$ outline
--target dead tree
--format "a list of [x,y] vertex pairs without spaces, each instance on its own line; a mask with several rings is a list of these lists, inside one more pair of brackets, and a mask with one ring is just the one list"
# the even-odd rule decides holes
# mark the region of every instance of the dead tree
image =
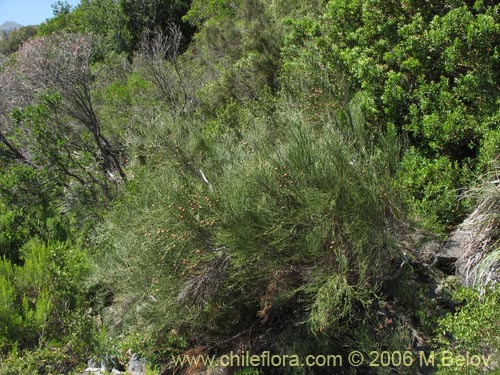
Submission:
[[145,69],[149,79],[151,79],[157,87],[168,104],[180,113],[186,112],[188,108],[193,102],[194,95],[190,95],[189,88],[187,84],[188,80],[181,68],[178,60],[182,38],[182,34],[179,26],[172,24],[168,27],[166,32],[159,30],[154,31],[146,30],[143,34],[138,54],[136,59]]
[[82,124],[92,136],[99,155],[97,155],[104,177],[118,173],[122,179],[126,178],[121,162],[119,147],[111,142],[104,134],[102,125],[95,110],[91,94],[94,78],[90,68],[94,40],[92,36],[66,33],[58,33],[28,41],[21,47],[18,57],[18,74],[26,90],[36,95],[52,92],[57,92],[61,95],[64,112]]

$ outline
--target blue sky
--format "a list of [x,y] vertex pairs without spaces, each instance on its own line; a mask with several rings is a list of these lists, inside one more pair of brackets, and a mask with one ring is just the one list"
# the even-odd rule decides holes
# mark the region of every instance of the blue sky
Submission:
[[[53,10],[51,6],[57,0],[0,0],[0,25],[6,21],[13,21],[25,26],[38,24],[53,16]],[[67,0],[68,3],[73,6],[78,4],[80,0]]]

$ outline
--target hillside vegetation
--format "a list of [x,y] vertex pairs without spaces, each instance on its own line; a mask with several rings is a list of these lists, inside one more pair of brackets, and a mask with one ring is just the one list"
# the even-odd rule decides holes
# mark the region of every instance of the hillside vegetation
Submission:
[[[468,366],[440,361],[440,354],[489,356],[498,365],[500,346],[497,324],[499,317],[498,156],[500,152],[500,6],[493,1],[317,0],[307,2],[284,0],[83,0],[75,9],[60,0],[53,5],[54,17],[39,26],[20,28],[0,42],[0,374],[81,374],[88,360],[112,358],[125,363],[129,351],[146,360],[149,374],[205,374],[205,365],[176,365],[174,356],[223,355],[246,352],[306,356],[348,355],[357,350],[365,357],[359,366],[248,366],[229,369],[237,374],[416,374],[495,373],[494,366]],[[463,286],[426,251],[428,243],[442,244],[456,227],[469,229],[466,259],[472,281]],[[381,352],[411,354],[411,362],[369,363]],[[436,363],[428,368],[419,364],[420,353],[436,355]]]

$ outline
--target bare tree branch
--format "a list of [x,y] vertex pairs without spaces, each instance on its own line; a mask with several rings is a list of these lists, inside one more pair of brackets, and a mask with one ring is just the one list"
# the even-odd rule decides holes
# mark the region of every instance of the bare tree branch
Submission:
[[138,61],[145,67],[151,78],[169,104],[177,108],[180,113],[185,112],[194,100],[190,100],[190,97],[187,86],[187,79],[181,71],[178,61],[179,51],[182,39],[182,34],[179,26],[172,24],[168,28],[167,32],[146,30],[143,34],[138,55]]
[[119,155],[117,151],[120,148],[114,145],[103,135],[102,126],[93,105],[91,90],[94,78],[90,68],[90,62],[94,41],[92,36],[66,33],[61,33],[39,38],[29,41],[22,46],[19,52],[19,71],[25,86],[35,93],[40,94],[52,91],[60,92],[63,98],[63,104],[67,113],[82,123],[93,137],[99,153],[103,175],[107,176],[117,171],[122,179],[126,179],[126,175],[122,167]]

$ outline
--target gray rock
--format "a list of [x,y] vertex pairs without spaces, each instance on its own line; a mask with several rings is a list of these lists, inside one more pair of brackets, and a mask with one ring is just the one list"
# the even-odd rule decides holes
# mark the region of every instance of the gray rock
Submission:
[[89,359],[87,364],[87,368],[100,368],[101,366],[100,367],[100,362],[98,362],[92,359]]
[[84,370],[81,375],[109,375],[109,374],[113,375],[117,375],[126,374],[114,368],[109,372],[102,368],[98,368],[90,367]]
[[144,361],[138,358],[136,354],[132,354],[129,361],[128,366],[128,372],[132,375],[145,375],[146,371],[145,370],[145,366]]
[[124,372],[126,368],[122,365],[117,357],[107,354],[106,354],[102,360],[101,363],[101,368],[103,368],[108,371],[112,371],[114,369],[119,370],[117,371]]
[[83,371],[81,375],[105,375],[105,369],[94,367],[88,367]]
[[452,233],[448,240],[443,247],[441,251],[437,253],[435,263],[437,267],[446,273],[451,275],[455,275],[460,278],[463,279],[465,275],[465,264],[460,261],[463,257],[466,251],[467,247],[471,240],[471,236],[470,232],[463,230],[459,228],[459,229]]
[[234,369],[230,367],[222,366],[216,366],[218,367],[209,368],[199,371],[201,372],[196,373],[196,375],[233,375],[234,373]]
[[87,368],[83,371],[81,375],[109,375],[110,372],[113,375],[124,374],[125,368],[116,357],[107,354],[99,361],[97,361],[92,359],[88,361]]

